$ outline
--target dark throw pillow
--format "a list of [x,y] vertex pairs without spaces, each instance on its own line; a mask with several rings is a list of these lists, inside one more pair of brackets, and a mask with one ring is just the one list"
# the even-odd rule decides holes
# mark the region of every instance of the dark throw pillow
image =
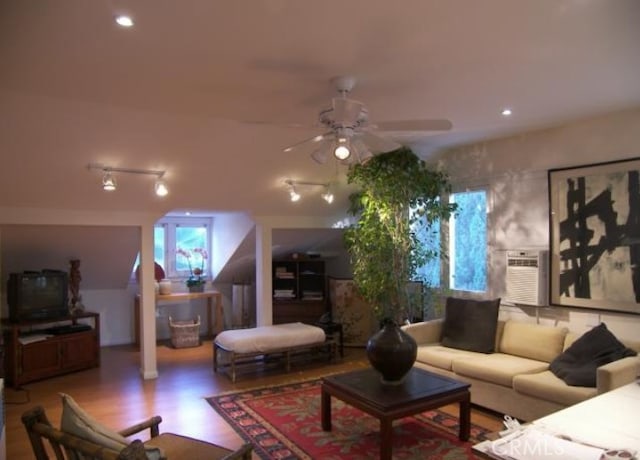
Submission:
[[600,366],[623,358],[638,355],[635,351],[625,346],[608,330],[604,322],[585,333],[568,348],[551,362],[549,368],[551,372],[570,386],[596,387],[596,369]]
[[441,344],[453,348],[491,354],[494,350],[500,299],[482,301],[449,297],[446,301],[445,314]]

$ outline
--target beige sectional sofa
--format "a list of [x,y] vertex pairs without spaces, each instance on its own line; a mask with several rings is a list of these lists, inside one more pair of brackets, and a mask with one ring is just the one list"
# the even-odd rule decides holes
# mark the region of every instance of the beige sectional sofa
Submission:
[[[527,421],[535,419],[631,382],[640,374],[640,357],[629,357],[601,366],[597,369],[597,384],[596,388],[569,386],[549,370],[549,363],[572,344],[579,336],[564,328],[513,321],[498,321],[495,343],[496,352],[487,354],[446,347],[439,344],[442,335],[443,319],[438,319],[404,326],[404,330],[416,340],[418,347],[416,366],[440,374],[470,383],[472,403]],[[640,342],[621,340],[628,347],[640,352]]]

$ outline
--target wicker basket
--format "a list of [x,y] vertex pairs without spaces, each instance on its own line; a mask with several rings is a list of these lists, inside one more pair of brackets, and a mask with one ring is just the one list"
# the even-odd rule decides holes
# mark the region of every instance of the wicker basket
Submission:
[[201,345],[199,332],[200,322],[200,316],[198,316],[197,320],[179,321],[173,321],[171,317],[169,317],[169,324],[171,335],[171,343],[174,348],[196,347]]

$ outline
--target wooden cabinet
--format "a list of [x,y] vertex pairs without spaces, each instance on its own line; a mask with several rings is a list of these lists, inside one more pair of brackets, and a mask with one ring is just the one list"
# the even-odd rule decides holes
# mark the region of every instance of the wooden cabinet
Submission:
[[[75,316],[57,320],[55,323],[59,333],[51,334],[50,327],[42,321],[29,321],[13,323],[3,319],[3,328],[6,351],[6,374],[9,385],[17,387],[25,383],[59,375],[65,373],[100,366],[99,314],[93,313],[82,313]],[[93,324],[89,330],[72,331],[66,329],[70,326],[79,324],[78,320],[85,318],[91,319]]]
[[279,324],[291,322],[315,323],[322,315],[328,311],[327,290],[327,280],[325,270],[325,261],[316,259],[309,259],[297,260],[290,259],[286,260],[277,260],[273,262],[272,280],[273,292],[273,324]]

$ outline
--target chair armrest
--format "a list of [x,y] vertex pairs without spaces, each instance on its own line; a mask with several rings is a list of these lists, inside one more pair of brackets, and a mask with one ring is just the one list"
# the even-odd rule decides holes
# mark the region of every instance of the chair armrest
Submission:
[[122,437],[127,437],[140,432],[146,429],[150,429],[150,433],[151,437],[155,437],[159,435],[159,424],[162,422],[162,418],[159,416],[154,416],[142,422],[119,431],[118,432]]
[[415,339],[418,345],[423,344],[436,343],[440,342],[441,338],[442,330],[444,319],[436,319],[428,321],[415,323],[402,326],[402,330]]
[[640,357],[627,357],[601,366],[597,368],[596,378],[597,390],[598,394],[601,394],[632,382],[640,375]]
[[249,443],[246,443],[238,449],[231,453],[223,457],[221,460],[252,460],[253,445]]

